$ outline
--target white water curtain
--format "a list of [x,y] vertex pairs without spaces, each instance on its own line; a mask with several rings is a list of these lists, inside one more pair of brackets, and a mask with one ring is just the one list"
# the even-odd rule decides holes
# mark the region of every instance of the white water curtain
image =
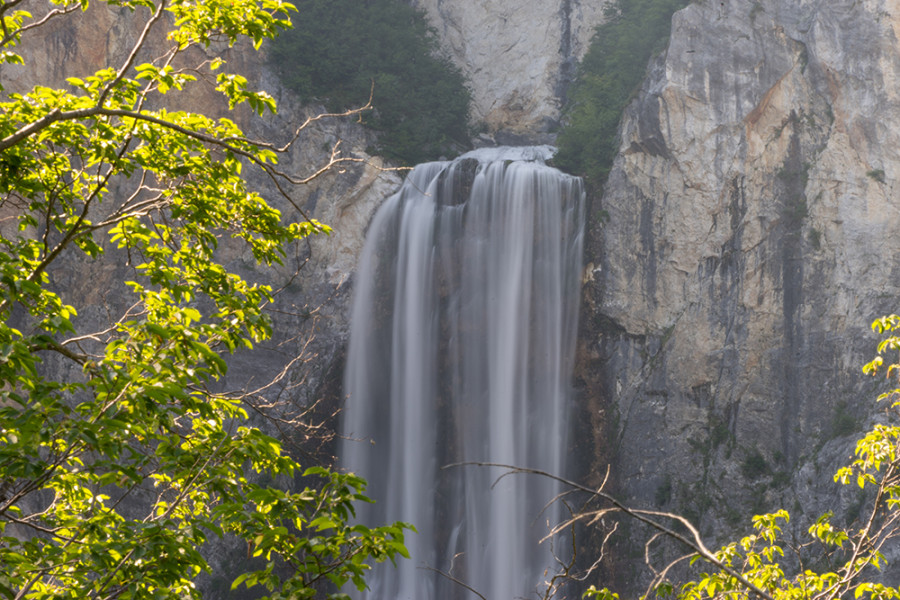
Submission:
[[443,467],[451,463],[496,462],[565,474],[570,389],[580,288],[584,192],[580,181],[542,164],[547,148],[478,150],[450,163],[429,163],[415,168],[400,191],[385,202],[371,225],[357,277],[345,385],[348,398],[343,417],[340,465],[368,479],[375,505],[361,507],[360,520],[369,526],[397,520],[412,522],[419,532],[406,536],[412,559],[400,561],[397,569],[379,567],[370,579],[369,600],[445,600],[477,597],[433,570],[439,570],[469,585],[490,600],[533,597],[554,572],[553,552],[566,554],[559,544],[538,543],[562,517],[558,507],[544,507],[560,490],[552,480],[532,475],[501,476],[501,469],[472,466]]

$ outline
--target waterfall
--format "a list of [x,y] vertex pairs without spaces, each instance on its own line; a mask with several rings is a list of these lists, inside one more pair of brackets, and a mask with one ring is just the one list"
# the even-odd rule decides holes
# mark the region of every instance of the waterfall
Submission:
[[385,202],[371,223],[356,281],[345,384],[347,399],[342,426],[341,465],[367,478],[374,504],[358,507],[360,521],[371,526],[399,520],[413,523],[418,531],[405,537],[412,560],[398,560],[398,568],[379,566],[369,578],[369,600],[445,600],[476,597],[437,570],[467,584],[490,600],[534,597],[554,571],[554,554],[565,556],[565,549],[549,540],[539,544],[561,517],[558,503],[545,507],[560,490],[551,479],[523,474],[501,477],[503,470],[492,467],[445,465],[470,462],[495,462],[564,474],[572,370],[580,286],[584,194],[581,181],[545,165],[551,147],[474,150],[454,161],[422,164],[410,173],[401,189]]

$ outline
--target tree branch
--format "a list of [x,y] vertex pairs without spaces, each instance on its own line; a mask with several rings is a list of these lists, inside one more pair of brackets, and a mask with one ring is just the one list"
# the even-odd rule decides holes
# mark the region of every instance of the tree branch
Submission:
[[[773,596],[747,580],[740,572],[718,560],[703,542],[699,532],[687,519],[677,514],[658,511],[632,509],[600,489],[592,489],[562,477],[541,470],[514,466],[500,463],[482,462],[463,462],[447,465],[443,468],[462,466],[478,466],[503,468],[509,471],[502,476],[521,473],[538,475],[552,479],[573,488],[606,500],[620,511],[683,544],[722,571],[732,576],[745,586],[750,593],[764,600],[776,600]],[[677,521],[691,533],[691,539],[656,521],[652,517],[660,517]]]
[[133,66],[138,54],[143,47],[152,28],[159,20],[163,14],[167,3],[166,0],[161,0],[151,18],[146,22],[142,31],[134,45],[128,57],[118,71],[115,78],[108,82],[97,98],[97,106],[102,107],[104,102],[111,91],[124,77],[126,72]]
[[[43,17],[39,20],[28,24],[12,32],[7,31],[4,22],[4,36],[0,43],[0,47],[5,46],[16,36],[40,27],[47,23],[52,18],[73,12],[81,7],[77,2],[64,8],[59,8],[51,10]],[[18,4],[23,0],[15,0],[7,4],[3,4],[0,8],[0,17],[6,10]]]

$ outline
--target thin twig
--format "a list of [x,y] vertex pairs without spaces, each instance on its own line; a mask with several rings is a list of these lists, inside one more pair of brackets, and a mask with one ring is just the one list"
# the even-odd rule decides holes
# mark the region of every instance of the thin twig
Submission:
[[424,570],[428,570],[436,573],[459,585],[469,591],[477,595],[482,600],[487,600],[484,595],[483,595],[473,588],[464,582],[453,576],[445,572],[429,566],[418,567]]
[[[719,560],[704,544],[698,530],[686,518],[673,513],[636,509],[629,507],[601,489],[592,489],[575,482],[542,470],[514,466],[500,463],[484,462],[463,462],[447,465],[443,468],[466,466],[494,467],[507,469],[503,476],[515,474],[531,474],[543,476],[606,500],[620,511],[680,542],[698,554],[705,560],[737,579],[751,593],[765,600],[775,600],[773,596],[752,583],[738,571]],[[691,539],[654,520],[654,516],[676,521],[690,531]]]

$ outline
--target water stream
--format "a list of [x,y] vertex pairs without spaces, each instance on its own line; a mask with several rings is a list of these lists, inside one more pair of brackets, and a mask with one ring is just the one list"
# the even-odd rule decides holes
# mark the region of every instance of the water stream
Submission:
[[540,541],[562,516],[558,505],[545,506],[560,490],[552,480],[531,475],[500,476],[504,471],[491,467],[446,465],[488,461],[565,473],[571,378],[577,320],[582,244],[584,192],[580,181],[545,165],[551,147],[479,149],[454,161],[422,164],[413,169],[400,191],[386,201],[371,223],[356,281],[345,388],[348,398],[342,425],[341,465],[367,478],[374,505],[360,507],[360,521],[372,525],[398,520],[414,523],[419,533],[406,536],[412,560],[400,560],[397,569],[379,567],[371,577],[367,600],[445,600],[477,597],[449,577],[461,580],[490,600],[535,597],[554,571],[554,553],[565,556],[564,544]]

